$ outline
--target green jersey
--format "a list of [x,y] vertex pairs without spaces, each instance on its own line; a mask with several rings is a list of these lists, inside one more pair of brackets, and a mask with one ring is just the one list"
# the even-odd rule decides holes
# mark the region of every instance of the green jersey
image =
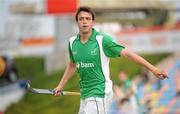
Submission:
[[119,57],[121,51],[124,47],[115,42],[111,37],[102,33],[98,32],[94,29],[93,29],[90,37],[87,42],[83,44],[80,40],[80,36],[79,34],[71,38],[70,37],[69,46],[69,50],[70,60],[74,63],[76,63],[77,70],[80,75],[80,85],[81,99],[83,99],[91,97],[98,97],[103,98],[112,92],[112,81],[110,80],[109,73],[109,57]]
[[125,91],[127,91],[129,89],[133,86],[132,82],[128,79],[126,79],[123,83],[124,92]]

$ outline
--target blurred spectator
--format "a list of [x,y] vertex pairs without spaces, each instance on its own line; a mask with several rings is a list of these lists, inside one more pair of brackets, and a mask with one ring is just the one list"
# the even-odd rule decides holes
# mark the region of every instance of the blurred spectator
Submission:
[[[178,62],[172,67],[168,67],[167,71],[169,71],[169,79],[161,81],[156,79],[155,77],[150,75],[150,74],[147,70],[143,69],[142,70],[140,74],[141,75],[135,76],[135,78],[131,81],[129,80],[125,72],[120,72],[119,75],[119,80],[122,81],[122,86],[114,85],[113,90],[114,88],[114,99],[112,107],[114,106],[114,112],[110,113],[111,114],[130,114],[134,113],[133,109],[131,108],[132,106],[130,102],[130,97],[127,96],[134,96],[134,95],[130,94],[131,92],[132,94],[134,89],[135,91],[135,96],[136,96],[137,95],[140,103],[139,108],[139,112],[136,113],[141,114],[180,114],[180,66],[180,62]],[[137,86],[137,90],[133,88]],[[131,88],[133,89],[128,89]]]
[[115,84],[113,88],[114,90],[114,99],[117,100],[112,102],[116,102],[117,107],[116,109],[116,113],[113,114],[132,114],[133,111],[133,114],[139,114],[138,103],[139,102],[137,97],[136,94],[137,90],[136,86],[132,81],[128,79],[127,74],[125,72],[121,71],[118,76],[120,82],[122,82],[122,88],[116,85]]
[[0,57],[0,77],[4,74],[6,66],[6,64],[3,58],[4,57]]
[[17,69],[14,62],[14,59],[10,57],[6,56],[0,56],[0,70],[1,72],[0,76],[1,74],[0,78],[1,80],[5,79],[9,81],[10,82],[16,82],[18,78],[17,73]]

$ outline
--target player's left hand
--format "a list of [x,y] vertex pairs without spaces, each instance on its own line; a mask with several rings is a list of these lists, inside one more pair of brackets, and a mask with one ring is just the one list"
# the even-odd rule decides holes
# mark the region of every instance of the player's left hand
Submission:
[[166,71],[158,69],[158,68],[155,69],[151,72],[158,78],[162,80],[166,79],[167,77],[168,79],[167,72]]

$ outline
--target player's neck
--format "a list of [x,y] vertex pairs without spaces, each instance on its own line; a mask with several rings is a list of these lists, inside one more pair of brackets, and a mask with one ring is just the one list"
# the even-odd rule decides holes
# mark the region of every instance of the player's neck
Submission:
[[89,32],[85,33],[81,32],[80,35],[80,39],[82,43],[86,43],[89,39],[91,35],[92,31],[92,30]]

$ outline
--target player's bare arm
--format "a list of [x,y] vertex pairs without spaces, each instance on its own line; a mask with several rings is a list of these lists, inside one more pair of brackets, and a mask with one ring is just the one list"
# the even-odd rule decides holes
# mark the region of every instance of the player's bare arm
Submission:
[[132,60],[137,63],[142,65],[152,72],[156,77],[160,79],[164,79],[167,78],[167,73],[164,71],[157,68],[153,65],[137,54],[129,51],[130,50],[124,49],[123,49],[120,54],[123,56],[127,57],[131,60]]
[[76,68],[76,64],[72,62],[69,62],[66,68],[62,78],[58,85],[54,90],[55,90],[55,94],[53,95],[57,96],[60,95],[60,92],[58,91],[62,90],[67,81],[71,78],[72,74],[75,72]]

